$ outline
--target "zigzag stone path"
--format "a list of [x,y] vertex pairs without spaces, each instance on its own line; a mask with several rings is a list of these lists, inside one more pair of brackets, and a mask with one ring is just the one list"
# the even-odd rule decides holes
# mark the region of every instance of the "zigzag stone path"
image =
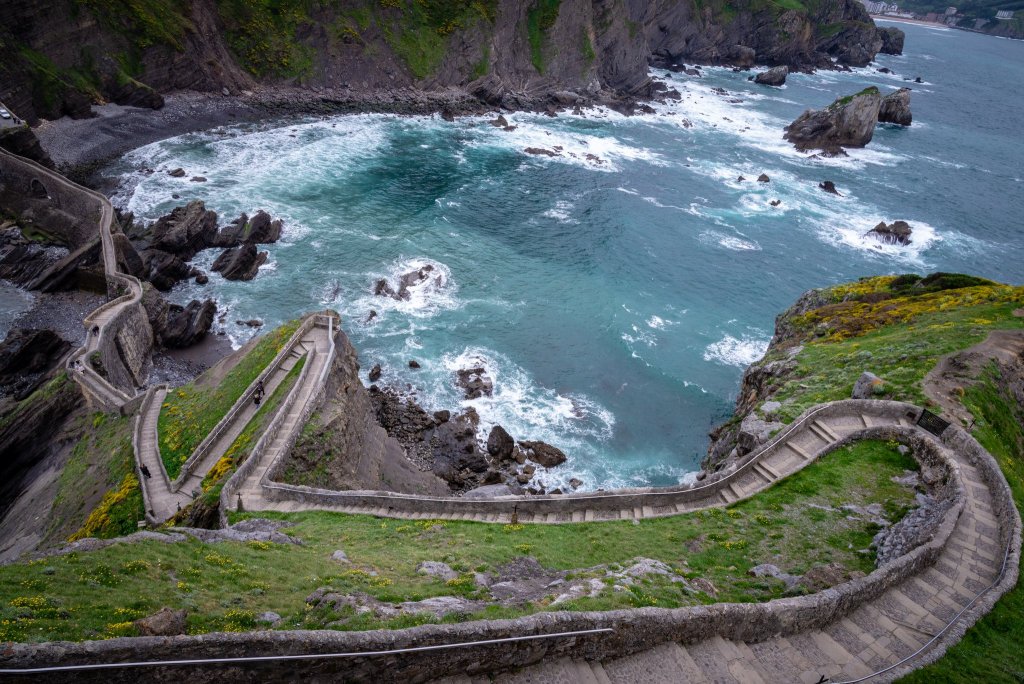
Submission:
[[[208,472],[222,457],[260,409],[249,399],[250,391],[243,393],[238,411],[232,411],[222,420],[219,435],[201,457],[174,481],[170,481],[160,455],[157,427],[159,416],[167,390],[163,388],[153,389],[143,404],[136,428],[135,450],[138,464],[145,464],[151,474],[150,478],[140,477],[144,490],[148,521],[153,524],[164,522],[190,503],[201,491],[201,483]],[[268,372],[264,370],[250,388],[254,388],[257,381],[262,379],[268,400],[303,356],[318,369],[326,362],[325,355],[309,354],[313,349],[326,351],[329,346],[328,330],[319,326],[314,326],[291,339],[281,355],[282,359]],[[319,373],[305,372],[299,396],[309,396],[318,389]],[[292,434],[294,425],[290,425],[288,435]]]

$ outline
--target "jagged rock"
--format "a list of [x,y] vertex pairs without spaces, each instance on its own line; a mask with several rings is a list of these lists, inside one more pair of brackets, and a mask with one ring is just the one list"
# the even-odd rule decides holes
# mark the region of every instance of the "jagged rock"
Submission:
[[447,410],[440,410],[433,413],[434,420],[439,424],[445,423],[449,421],[451,417],[451,412]]
[[70,348],[70,344],[53,331],[44,329],[25,329],[17,328],[11,330],[0,345],[0,390],[19,401],[31,394],[40,384],[48,371],[55,367],[63,356]]
[[832,587],[859,576],[863,577],[863,573],[847,571],[845,567],[838,563],[834,562],[827,564],[814,566],[804,574],[799,583],[812,592],[817,592]]
[[741,44],[733,45],[730,57],[730,61],[734,66],[743,69],[755,66],[756,54],[755,49]]
[[533,155],[552,157],[557,157],[561,155],[559,153],[545,148],[529,147],[524,150],[525,153]]
[[123,272],[141,278],[145,276],[146,270],[146,266],[142,258],[131,243],[129,239],[122,233],[114,233],[111,235],[116,257],[116,261],[119,269]]
[[570,487],[574,490],[578,489],[578,488],[584,484],[583,481],[577,478],[572,478],[569,482]]
[[191,182],[201,183],[202,182],[207,182],[207,178],[202,176],[195,176],[190,179]]
[[205,338],[212,326],[216,312],[216,303],[210,299],[203,301],[193,300],[185,307],[168,302],[154,290],[147,287],[144,292],[143,302],[154,336],[154,341],[159,345],[166,348],[183,348],[191,346]]
[[251,219],[244,213],[219,231],[215,240],[216,246],[225,247],[234,247],[246,242],[258,244],[271,244],[279,240],[283,230],[283,222],[279,219],[275,220],[265,211],[259,210]]
[[879,122],[898,124],[902,126],[910,126],[912,122],[912,113],[910,109],[910,97],[911,91],[907,88],[900,88],[900,89],[884,97],[881,103],[878,118]]
[[753,413],[749,413],[741,422],[736,444],[738,455],[742,456],[750,453],[769,440],[773,434],[785,426],[782,422],[764,420]]
[[250,319],[248,320],[237,320],[235,324],[246,326],[252,328],[257,328],[262,327],[263,321],[256,319]]
[[460,387],[464,390],[466,399],[475,399],[485,396],[493,396],[493,382],[483,366],[471,368],[458,370],[456,373],[456,385]]
[[203,201],[193,201],[182,207],[177,207],[169,214],[159,218],[152,228],[152,237],[149,249],[159,250],[173,254],[186,261],[190,260],[198,251],[215,245],[217,233],[217,213],[206,210]]
[[877,88],[871,86],[857,94],[838,99],[824,110],[807,110],[785,129],[785,138],[801,151],[819,149],[830,155],[844,154],[842,147],[863,147],[871,141],[881,105],[881,96]]
[[180,281],[196,276],[199,272],[175,254],[156,249],[147,249],[142,252],[141,256],[143,263],[143,277],[151,283],[157,289],[163,291],[169,291]]
[[495,425],[490,432],[487,441],[487,445],[488,453],[493,457],[499,460],[511,459],[514,445],[514,440],[501,425]]
[[256,518],[250,518],[234,524],[227,528],[219,529],[188,528],[178,527],[170,528],[172,532],[177,532],[194,538],[204,543],[239,542],[261,541],[281,544],[302,545],[301,540],[279,531],[295,524],[287,521]]
[[827,193],[832,194],[839,196],[843,196],[838,191],[833,181],[824,181],[820,183],[818,187]]
[[421,364],[417,361],[415,359],[408,361],[408,364],[409,368],[414,369],[419,369],[421,368]]
[[186,173],[184,169],[179,167],[167,173],[172,177],[177,177],[175,178],[184,177]]
[[186,634],[187,626],[187,610],[173,610],[166,607],[152,615],[135,621],[134,623],[139,632],[140,636],[173,636]]
[[770,182],[770,178],[767,174],[763,173],[757,178],[757,182],[763,183],[767,183]]
[[872,373],[865,371],[854,384],[853,390],[851,395],[853,399],[870,399],[884,392],[884,381],[880,378]]
[[416,572],[420,574],[432,576],[444,581],[455,579],[459,576],[450,566],[442,562],[430,561],[423,561],[417,567]]
[[226,280],[252,280],[256,275],[260,266],[267,261],[269,254],[265,252],[260,252],[254,243],[247,242],[238,247],[231,248],[224,251],[213,263],[212,270],[220,272]]
[[884,243],[891,244],[907,245],[911,243],[912,228],[906,222],[901,220],[888,224],[881,222],[867,233],[872,235]]
[[526,457],[544,467],[549,468],[559,465],[567,460],[566,455],[561,450],[542,441],[519,441],[520,447],[526,451]]
[[414,602],[404,602],[400,604],[400,611],[404,614],[419,614],[428,613],[440,618],[450,614],[469,614],[483,609],[487,604],[481,601],[474,601],[460,597],[442,596],[440,597],[433,597]]
[[[400,301],[408,301],[411,297],[410,288],[420,285],[430,278],[431,274],[436,270],[432,264],[427,264],[400,277],[397,290],[393,289],[385,279],[381,279],[376,282],[374,294],[378,296],[387,296]],[[439,285],[442,277],[438,276],[437,281]]]
[[754,79],[755,83],[772,86],[780,86],[784,84],[789,73],[789,68],[786,66],[778,66],[757,74]]

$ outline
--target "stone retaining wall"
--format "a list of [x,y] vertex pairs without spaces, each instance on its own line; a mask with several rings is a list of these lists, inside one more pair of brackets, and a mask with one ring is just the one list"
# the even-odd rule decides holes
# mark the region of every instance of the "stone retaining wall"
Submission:
[[377,491],[335,491],[272,481],[271,476],[280,466],[275,463],[262,482],[264,496],[270,500],[291,501],[328,507],[337,506],[384,508],[400,513],[419,513],[433,515],[452,513],[469,513],[533,515],[563,514],[568,521],[572,512],[591,510],[606,513],[601,519],[619,519],[619,511],[649,508],[653,515],[676,515],[675,504],[723,505],[718,494],[759,460],[782,448],[789,437],[813,420],[842,415],[864,415],[914,421],[921,410],[909,403],[866,400],[843,400],[824,404],[809,410],[783,430],[765,446],[752,453],[731,472],[710,474],[704,481],[678,486],[623,489],[564,495],[516,496],[477,499],[454,497],[434,497]]
[[844,440],[880,438],[914,442],[923,461],[944,466],[947,472],[946,493],[954,499],[931,540],[868,575],[818,593],[755,604],[716,604],[675,609],[644,608],[601,612],[546,612],[511,620],[478,621],[451,625],[427,625],[406,629],[363,632],[308,631],[268,632],[153,638],[123,638],[83,643],[16,644],[0,656],[0,667],[9,668],[113,662],[280,655],[362,653],[599,629],[612,629],[606,633],[394,653],[239,665],[159,666],[139,670],[125,669],[47,674],[47,681],[134,682],[141,674],[164,682],[186,677],[194,684],[209,682],[376,681],[384,671],[394,681],[420,682],[461,673],[473,674],[512,669],[559,657],[602,660],[633,654],[667,642],[696,643],[716,634],[728,639],[754,642],[824,627],[934,563],[954,529],[964,505],[965,492],[957,464],[945,447],[915,428],[890,426],[866,429]]

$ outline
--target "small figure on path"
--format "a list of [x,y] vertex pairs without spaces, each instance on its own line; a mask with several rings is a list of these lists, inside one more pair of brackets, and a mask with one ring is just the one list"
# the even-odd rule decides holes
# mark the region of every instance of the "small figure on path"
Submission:
[[151,478],[151,474],[149,470],[145,464],[141,464],[143,465],[140,465],[140,470],[142,474],[146,479],[150,479]]
[[255,406],[259,406],[263,397],[265,393],[264,385],[261,379],[257,384],[254,394],[254,402]]

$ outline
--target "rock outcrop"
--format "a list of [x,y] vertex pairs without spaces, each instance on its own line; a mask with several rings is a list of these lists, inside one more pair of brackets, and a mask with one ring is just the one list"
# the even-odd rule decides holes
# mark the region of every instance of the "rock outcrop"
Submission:
[[903,31],[894,27],[878,27],[877,32],[882,41],[882,45],[879,51],[884,54],[897,55],[901,55],[903,51],[905,36]]
[[884,97],[881,102],[878,117],[879,122],[891,123],[906,126],[910,126],[912,122],[912,114],[910,108],[910,97],[911,91],[907,88],[900,88],[900,89]]
[[889,224],[881,222],[867,233],[875,237],[882,242],[888,244],[892,244],[907,245],[911,243],[912,228],[904,221],[899,220]]
[[25,398],[37,388],[49,371],[53,369],[70,348],[70,344],[51,330],[25,329],[12,329],[0,345],[0,392],[7,394],[19,401]]
[[830,155],[844,154],[843,147],[863,147],[871,141],[878,118],[882,98],[877,88],[870,87],[854,95],[839,98],[824,110],[807,110],[785,129],[785,139],[791,142],[801,151],[821,150]]
[[784,65],[772,68],[757,74],[754,78],[754,82],[759,84],[773,86],[783,86],[789,73],[789,68]]
[[146,286],[143,298],[143,303],[157,345],[166,348],[185,348],[200,342],[210,332],[216,312],[216,303],[209,299],[202,302],[193,299],[186,307],[167,302],[158,292]]
[[225,250],[213,263],[211,267],[213,271],[218,272],[227,280],[252,280],[256,275],[260,266],[267,261],[269,254],[258,250],[255,244],[251,242],[246,242],[240,246]]

